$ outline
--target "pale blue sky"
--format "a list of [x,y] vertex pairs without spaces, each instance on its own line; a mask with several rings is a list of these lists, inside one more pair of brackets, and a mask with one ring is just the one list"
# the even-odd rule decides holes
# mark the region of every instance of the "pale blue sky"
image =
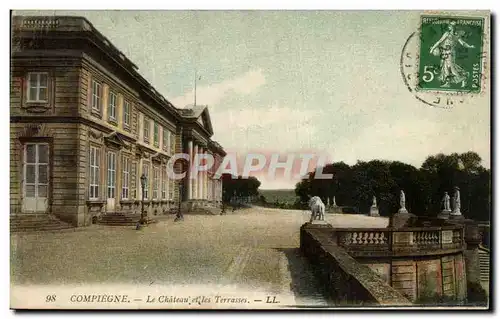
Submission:
[[[323,150],[329,153],[332,160],[353,164],[358,160],[383,159],[403,161],[418,167],[429,154],[474,151],[479,152],[485,166],[490,167],[490,117],[489,92],[451,110],[431,108],[416,100],[403,84],[399,68],[401,50],[408,36],[418,28],[419,12],[405,12],[261,11],[257,12],[243,11],[56,11],[56,15],[79,15],[85,17],[139,67],[139,71],[161,93],[178,107],[193,102],[193,84],[195,68],[202,78],[198,85],[197,104],[209,104],[216,139],[229,151],[243,152],[258,149],[283,152],[294,152],[302,150]],[[293,188],[295,181],[264,180],[261,188]],[[54,14],[54,10],[42,12],[21,12],[25,14]]]

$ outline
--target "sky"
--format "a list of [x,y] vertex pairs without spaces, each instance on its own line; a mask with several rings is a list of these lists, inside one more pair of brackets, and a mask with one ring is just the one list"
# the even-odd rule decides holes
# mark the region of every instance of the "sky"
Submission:
[[[83,15],[120,50],[139,67],[139,72],[165,97],[179,108],[193,103],[195,73],[202,79],[197,82],[197,104],[208,105],[216,140],[229,152],[244,153],[261,149],[267,152],[292,153],[304,150],[329,154],[330,161],[343,161],[351,165],[358,160],[368,161],[372,159],[397,160],[419,167],[430,154],[475,151],[481,156],[485,167],[490,167],[490,110],[489,83],[485,93],[451,109],[433,108],[418,101],[408,90],[402,80],[399,65],[404,42],[418,27],[420,12],[413,11],[163,11],[19,11],[14,14]],[[260,176],[262,189],[293,188],[297,180],[274,179]]]

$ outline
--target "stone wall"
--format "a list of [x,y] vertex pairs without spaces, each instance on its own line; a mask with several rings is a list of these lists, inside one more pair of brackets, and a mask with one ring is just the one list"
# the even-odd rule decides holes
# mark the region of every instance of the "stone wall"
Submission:
[[359,262],[367,266],[387,283],[397,290],[403,295],[413,302],[430,304],[442,299],[446,299],[450,301],[454,300],[456,304],[460,304],[465,301],[467,293],[466,290],[466,279],[464,258],[461,252],[443,256],[415,256],[388,258],[354,258]]
[[320,280],[326,285],[325,290],[329,292],[329,297],[334,304],[346,306],[410,306],[411,302],[394,289],[367,266],[360,263],[354,259],[342,248],[336,245],[330,238],[329,233],[333,228],[321,225],[312,225],[308,223],[301,227],[300,234],[300,244],[302,252],[315,267]]
[[[379,229],[364,229],[361,243],[356,240],[356,244],[345,242],[344,233],[347,229],[337,229],[328,224],[322,225],[305,224],[301,230],[301,246],[304,253],[314,265],[318,266],[320,275],[328,285],[334,285],[329,274],[333,271],[339,278],[335,279],[341,287],[333,289],[333,298],[341,300],[345,299],[352,303],[364,303],[382,304],[377,299],[377,291],[368,290],[366,285],[360,285],[362,278],[373,277],[377,278],[375,287],[389,286],[409,301],[416,304],[432,306],[441,305],[463,305],[467,299],[467,275],[462,240],[455,238],[458,245],[446,244],[437,249],[434,244],[422,245],[418,227],[415,240],[405,250],[398,246],[396,250],[384,250],[388,247],[383,240],[377,240],[378,236],[365,236],[370,233],[385,232],[387,237],[391,240],[393,236],[391,228]],[[351,234],[360,233],[358,229],[351,229]],[[347,268],[339,267],[341,260]],[[444,232],[451,231],[444,227]],[[363,300],[358,300],[361,295]]]

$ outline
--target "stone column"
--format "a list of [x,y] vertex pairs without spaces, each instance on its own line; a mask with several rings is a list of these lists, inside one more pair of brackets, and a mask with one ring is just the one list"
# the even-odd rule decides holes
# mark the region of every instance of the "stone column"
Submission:
[[216,202],[218,199],[217,195],[218,183],[217,185],[218,181],[219,180],[214,179],[213,184],[214,188],[213,193],[213,198]]
[[[187,182],[187,200],[191,200],[193,197],[192,184],[193,184],[191,179],[190,178],[190,174],[188,169],[188,172],[187,177],[188,175]],[[190,140],[188,142],[188,149],[190,161],[189,160],[189,165],[191,165],[193,160],[193,142],[194,141]]]
[[208,175],[208,171],[207,173],[207,200],[210,201],[211,201],[211,185],[209,176]]
[[[198,180],[197,184],[198,186],[198,199],[203,199],[203,174],[202,172],[198,172]],[[199,155],[203,154],[203,149],[200,145],[200,147],[198,147],[198,153]]]
[[[198,199],[198,179],[196,174],[193,174],[191,181],[193,190],[192,191],[193,195],[193,199]],[[194,146],[193,155],[193,164],[191,165],[195,165],[195,159],[198,153],[198,146],[195,142]]]
[[224,199],[222,198],[223,192],[223,188],[222,181],[223,180],[219,179],[217,181],[217,192],[216,196],[219,201],[221,201]]
[[219,185],[219,181],[218,179],[216,183],[217,187],[216,191],[215,196],[217,200],[221,200],[222,199],[221,192],[221,186]]
[[470,302],[475,303],[481,303],[488,302],[482,298],[486,298],[487,293],[482,286],[480,274],[479,251],[479,246],[481,242],[481,236],[477,222],[469,219],[464,219],[460,220],[450,220],[451,223],[462,225],[464,226],[464,233],[465,249],[463,253],[465,265],[465,272],[468,292],[474,292],[474,295],[469,295],[467,296]]
[[[208,197],[208,169],[203,172],[203,189],[204,199],[206,200],[210,199]],[[204,156],[206,156],[208,155],[207,148],[204,148]]]
[[476,222],[470,221],[466,221],[462,223],[465,229],[465,235],[466,249],[464,252],[464,256],[466,273],[467,283],[468,287],[481,287],[480,273],[479,256],[479,245],[481,242],[481,238],[478,226]]
[[[204,171],[200,171],[200,197],[203,201],[205,199],[204,184]],[[204,153],[204,148],[203,146],[200,150],[200,155],[203,155]],[[204,163],[204,161],[201,162]]]
[[213,199],[213,178],[212,180],[209,176],[209,200],[212,201]]

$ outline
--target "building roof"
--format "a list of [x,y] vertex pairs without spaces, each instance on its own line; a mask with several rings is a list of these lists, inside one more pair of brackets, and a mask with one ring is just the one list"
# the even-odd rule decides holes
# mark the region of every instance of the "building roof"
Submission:
[[138,67],[106,37],[93,26],[86,18],[79,16],[61,16],[56,15],[52,16],[12,16],[12,24],[14,35],[24,32],[36,32],[37,36],[47,35],[51,32],[56,32],[59,34],[62,32],[70,32],[91,33],[89,39],[115,62],[128,72],[144,92],[175,117],[179,118],[180,114],[170,101],[163,96],[138,72]]
[[[213,135],[213,131],[207,105],[189,105],[185,108],[177,108],[154,88],[138,71],[138,67],[129,59],[106,37],[94,27],[90,21],[83,17],[79,16],[62,16],[54,15],[52,16],[12,16],[12,25],[14,36],[23,36],[18,33],[29,32],[24,36],[28,36],[35,31],[38,36],[54,31],[61,32],[84,32],[89,33],[93,36],[89,40],[91,41],[114,61],[129,73],[139,86],[143,92],[150,96],[158,105],[169,111],[174,117],[196,123],[199,118],[204,115],[202,119],[203,124],[198,123],[198,125],[209,133],[209,136]],[[210,140],[214,146],[223,152],[223,148],[216,142]]]
[[196,119],[201,116],[201,115],[205,109],[209,109],[207,105],[189,105],[182,109],[177,109],[180,110],[182,113],[183,117],[188,118],[196,118]]

